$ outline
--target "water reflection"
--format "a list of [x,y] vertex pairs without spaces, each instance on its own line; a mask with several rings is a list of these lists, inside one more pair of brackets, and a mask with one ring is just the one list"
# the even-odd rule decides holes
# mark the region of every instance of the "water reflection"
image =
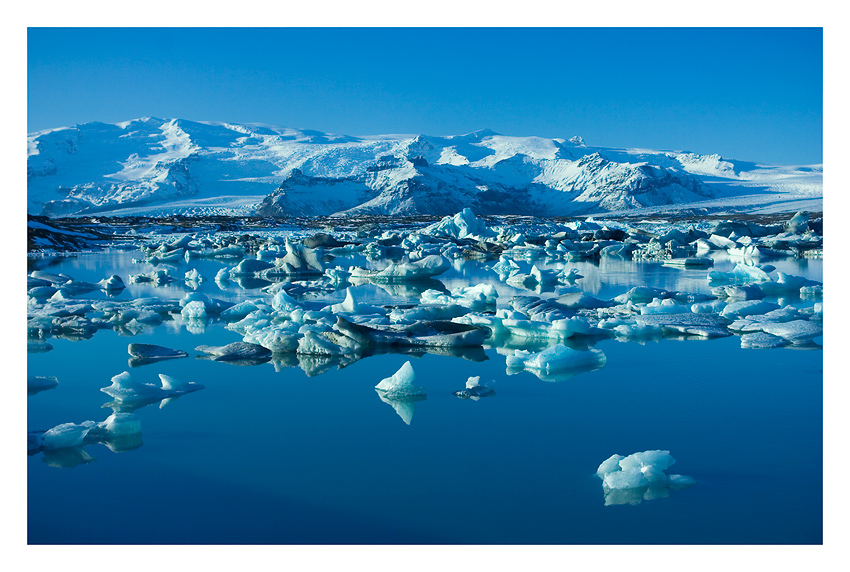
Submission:
[[427,399],[427,395],[417,395],[401,397],[387,397],[379,390],[375,390],[382,402],[392,406],[395,411],[406,425],[410,425],[412,421],[415,410],[415,403]]

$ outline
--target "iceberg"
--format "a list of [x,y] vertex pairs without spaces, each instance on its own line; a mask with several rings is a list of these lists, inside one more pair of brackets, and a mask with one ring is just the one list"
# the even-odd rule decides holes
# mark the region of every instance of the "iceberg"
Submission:
[[64,449],[64,448],[81,446],[86,436],[96,425],[94,421],[85,421],[79,425],[72,423],[66,423],[58,425],[48,430],[42,435],[41,446],[44,449]]
[[460,239],[468,238],[472,237],[477,238],[495,238],[498,234],[487,226],[485,222],[475,216],[471,209],[465,207],[462,211],[452,216],[447,216],[438,222],[427,227],[419,232],[421,234],[447,238]]
[[113,377],[111,385],[99,390],[109,395],[119,402],[128,402],[141,401],[154,402],[196,391],[205,388],[201,384],[190,382],[182,382],[164,374],[159,374],[160,384],[149,384],[137,382],[132,379],[129,373],[125,371]]
[[381,271],[371,271],[361,268],[350,268],[352,277],[363,277],[375,282],[398,282],[428,279],[446,272],[451,266],[449,260],[438,254],[434,254],[415,261],[403,263],[392,263]]
[[188,357],[188,353],[184,351],[171,349],[166,347],[152,344],[133,343],[128,345],[128,353],[131,357],[128,364],[132,367],[153,363],[164,360],[184,357]]
[[495,392],[491,387],[480,383],[480,376],[476,376],[474,377],[469,377],[465,385],[465,389],[453,392],[454,395],[462,399],[471,399],[476,402],[479,398],[494,396]]
[[562,377],[567,378],[573,375],[558,376],[559,373],[572,374],[595,370],[604,366],[606,358],[602,351],[597,349],[577,350],[567,347],[562,344],[557,344],[537,353],[532,353],[526,350],[515,350],[513,355],[507,356],[507,364],[508,370],[528,370],[544,380],[558,380]]
[[260,345],[246,342],[234,342],[223,346],[202,345],[195,348],[195,351],[201,352],[207,354],[215,361],[230,361],[259,360],[268,361],[271,357],[272,352],[268,349]]
[[670,490],[679,490],[696,484],[696,479],[681,475],[668,475],[664,472],[676,462],[668,451],[652,450],[633,454],[626,457],[616,454],[605,460],[598,468],[596,474],[602,480],[606,506],[618,504],[637,504],[644,500],[651,500],[667,496]]
[[42,391],[48,390],[57,387],[58,381],[55,376],[27,376],[27,395],[34,395]]
[[390,398],[401,398],[419,396],[425,396],[425,390],[412,382],[415,380],[415,373],[409,361],[407,361],[397,372],[390,377],[384,379],[374,387],[385,397]]
[[381,401],[391,405],[407,426],[411,423],[415,408],[414,403],[427,398],[424,389],[414,384],[415,374],[409,360],[392,376],[384,379],[375,387]]

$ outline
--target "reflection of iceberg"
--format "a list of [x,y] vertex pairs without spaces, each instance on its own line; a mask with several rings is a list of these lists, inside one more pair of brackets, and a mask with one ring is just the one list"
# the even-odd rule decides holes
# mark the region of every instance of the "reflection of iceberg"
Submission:
[[78,465],[89,463],[97,459],[83,450],[82,446],[76,446],[59,449],[43,450],[43,461],[52,467],[63,468],[72,468]]
[[664,472],[677,461],[667,451],[653,450],[633,454],[626,457],[616,454],[610,457],[599,466],[597,474],[603,481],[603,490],[605,494],[605,505],[637,504],[644,500],[651,500],[669,496],[669,490],[677,490],[686,488],[696,484],[696,480],[691,477],[680,475],[668,475]]
[[424,400],[427,398],[425,395],[413,396],[402,398],[388,398],[378,392],[380,399],[385,403],[391,405],[396,412],[407,425],[410,425],[415,411],[415,402]]
[[414,402],[426,399],[425,390],[414,384],[415,374],[409,360],[392,376],[384,379],[374,387],[381,400],[391,405],[406,424],[410,424],[415,409]]
[[603,353],[599,350],[594,349],[584,350],[576,350],[561,344],[557,344],[538,353],[533,353],[523,350],[515,350],[513,355],[507,356],[507,373],[512,374],[524,370],[528,370],[543,381],[563,381],[581,373],[592,371],[604,366],[606,359]]

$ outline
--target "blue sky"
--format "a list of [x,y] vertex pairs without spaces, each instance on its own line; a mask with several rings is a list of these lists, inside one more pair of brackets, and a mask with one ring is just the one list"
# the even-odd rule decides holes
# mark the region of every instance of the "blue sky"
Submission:
[[354,135],[393,133],[453,135],[489,128],[506,135],[564,137],[580,135],[591,145],[687,150],[767,163],[821,163],[823,154],[823,35],[819,28],[107,28],[29,28],[27,36],[28,132],[92,121],[117,122],[144,116],[237,122],[256,122]]

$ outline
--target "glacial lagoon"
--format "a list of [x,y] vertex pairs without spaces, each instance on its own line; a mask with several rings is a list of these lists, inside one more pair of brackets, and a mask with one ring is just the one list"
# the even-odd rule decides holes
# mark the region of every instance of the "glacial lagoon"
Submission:
[[[776,256],[754,260],[719,248],[700,255],[712,261],[689,266],[611,256],[583,259],[529,244],[514,258],[521,274],[532,266],[552,276],[575,268],[581,279],[543,284],[507,279],[492,269],[503,259],[446,255],[447,270],[426,280],[386,282],[348,278],[318,285],[316,276],[280,279],[289,298],[308,312],[337,304],[335,314],[346,314],[347,292],[361,311],[414,309],[433,289],[446,296],[480,284],[492,285],[496,304],[474,313],[520,329],[473,347],[398,346],[372,348],[353,357],[280,353],[252,361],[217,360],[196,348],[242,342],[244,333],[212,313],[199,320],[182,311],[195,293],[230,304],[261,300],[273,304],[270,282],[253,276],[214,280],[241,260],[185,256],[153,264],[138,242],[96,251],[30,258],[28,271],[64,275],[93,284],[117,274],[126,288],[74,294],[74,302],[129,302],[142,298],[187,302],[158,321],[121,320],[78,335],[29,328],[28,375],[57,381],[28,395],[27,428],[32,446],[27,460],[29,544],[814,544],[822,543],[822,459],[823,339],[774,336],[782,347],[742,348],[742,332],[717,337],[678,333],[669,327],[643,323],[643,333],[602,335],[590,309],[579,308],[579,327],[565,318],[563,327],[585,331],[565,337],[517,334],[529,327],[509,304],[516,295],[555,301],[577,291],[606,302],[628,294],[635,286],[656,289],[664,300],[688,306],[716,298],[709,272],[732,273],[739,265],[766,268],[775,283],[779,274],[823,283],[823,260],[816,256]],[[641,464],[643,476],[660,479],[661,485],[604,488],[600,465],[613,456],[667,450],[663,465]],[[769,304],[749,318],[780,308],[803,324],[819,324],[823,291],[814,288],[801,295],[799,287],[753,298]],[[204,388],[167,398],[124,402],[103,391],[124,371],[137,383],[160,387],[160,375]],[[512,358],[530,356],[559,344],[578,353],[599,352],[605,359],[550,371],[509,366]],[[422,393],[394,399],[375,387],[409,363]],[[78,446],[43,447],[44,430],[92,420]],[[327,267],[383,269],[389,258],[355,249],[330,261]],[[152,344],[186,352],[188,357],[134,362],[127,350],[129,344]],[[129,277],[165,269],[175,280],[169,283],[132,282]],[[141,237],[174,243],[183,234]],[[681,487],[673,486],[667,474],[691,479]],[[43,299],[30,302],[31,313],[49,303]],[[632,312],[653,303],[634,299]],[[464,393],[467,387],[483,387],[490,391]],[[292,234],[292,242],[316,231]],[[115,426],[128,419],[123,435]],[[273,233],[282,243],[288,233]],[[378,327],[379,319],[361,323]]]

